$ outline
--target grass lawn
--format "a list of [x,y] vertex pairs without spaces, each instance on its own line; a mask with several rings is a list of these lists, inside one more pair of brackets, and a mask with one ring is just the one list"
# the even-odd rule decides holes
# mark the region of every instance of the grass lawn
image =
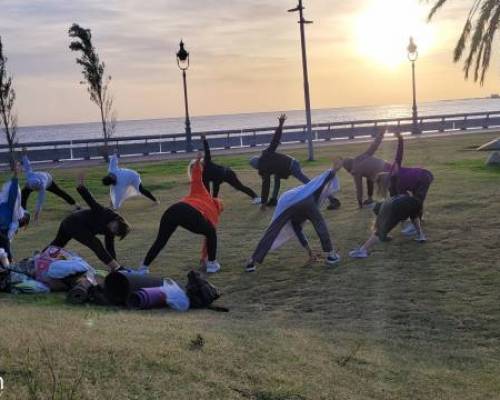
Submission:
[[[219,230],[219,256],[223,270],[211,280],[225,292],[219,303],[230,308],[229,314],[203,310],[180,314],[166,310],[139,312],[91,306],[67,306],[63,295],[35,296],[0,295],[0,372],[5,388],[0,399],[244,399],[267,400],[342,399],[500,399],[500,285],[499,258],[500,170],[484,167],[485,154],[466,149],[494,138],[494,133],[440,138],[422,138],[407,141],[405,164],[426,166],[436,177],[427,199],[424,227],[429,241],[422,246],[394,231],[394,241],[377,246],[367,260],[351,261],[346,253],[368,237],[373,218],[370,210],[357,210],[352,179],[345,171],[340,172],[342,209],[324,212],[336,245],[344,259],[333,269],[322,264],[306,265],[307,256],[295,240],[270,255],[254,275],[243,272],[244,264],[269,222],[272,211],[261,212],[246,196],[224,185],[221,193],[226,207]],[[137,267],[154,239],[163,210],[187,193],[186,162],[133,165],[142,175],[144,184],[159,197],[163,205],[156,207],[146,199],[134,198],[125,203],[121,213],[133,224],[133,232],[116,246],[121,264]],[[152,273],[185,282],[186,273],[197,264],[201,242],[200,238],[179,229],[152,266]],[[40,224],[18,234],[13,247],[18,259],[48,244],[54,237],[60,220],[70,211],[67,206],[49,193]],[[311,176],[323,171],[332,155],[350,156],[361,152],[367,143],[318,149],[316,162],[306,163],[304,151],[292,151]],[[258,190],[260,184],[257,174],[246,165],[247,156],[216,157],[219,162],[234,167],[243,181]],[[105,172],[105,166],[88,169],[88,185],[104,205],[108,202],[107,193],[98,180]],[[77,170],[52,170],[59,184],[74,193],[74,182]],[[390,140],[382,145],[377,155],[390,161],[394,155],[396,142]],[[71,241],[70,247],[100,266],[93,254]],[[307,232],[316,250],[320,244],[308,225]],[[283,182],[283,190],[298,184],[293,178]]]

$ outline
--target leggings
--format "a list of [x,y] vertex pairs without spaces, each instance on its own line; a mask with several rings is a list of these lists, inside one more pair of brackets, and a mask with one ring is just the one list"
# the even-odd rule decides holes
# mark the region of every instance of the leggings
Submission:
[[10,241],[8,237],[8,230],[1,230],[0,233],[0,248],[3,248],[7,254],[10,263],[11,261],[12,263],[12,256],[10,244]]
[[[250,188],[244,185],[239,179],[234,171],[228,168],[224,177],[223,181],[212,181],[212,196],[217,199],[219,192],[221,183],[226,182],[235,189],[242,192],[246,194],[253,199],[259,196]],[[209,182],[204,182],[206,188],[210,192],[210,187]]]
[[178,202],[167,209],[163,215],[161,220],[157,237],[155,241],[149,250],[144,261],[144,266],[149,266],[154,260],[166,245],[169,239],[179,225],[180,226],[194,233],[205,236],[209,261],[213,261],[216,259],[217,243],[217,236],[215,227],[197,210],[188,203]]
[[142,182],[139,186],[139,191],[140,193],[154,202],[156,202],[157,201],[153,194],[142,185]]
[[[76,204],[75,200],[66,192],[62,189],[53,181],[49,186],[48,186],[46,190],[65,200],[68,204],[72,205]],[[21,203],[22,207],[26,209],[27,207],[27,202],[29,197],[33,190],[26,186],[22,189]]]

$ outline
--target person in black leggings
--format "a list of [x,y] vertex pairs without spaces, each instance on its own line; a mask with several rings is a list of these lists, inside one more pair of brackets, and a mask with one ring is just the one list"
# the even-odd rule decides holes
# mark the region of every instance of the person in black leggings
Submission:
[[210,148],[206,138],[203,134],[201,137],[203,142],[204,149],[203,172],[203,182],[208,191],[210,192],[210,183],[212,183],[212,195],[214,198],[218,197],[220,186],[224,182],[229,184],[235,189],[244,193],[253,199],[254,204],[260,204],[260,199],[256,193],[250,188],[244,185],[239,179],[236,174],[231,168],[219,165],[213,162],[211,157]]
[[[76,240],[93,251],[100,260],[112,270],[116,270],[120,268],[119,264],[116,260],[116,255],[114,245],[114,239],[116,235],[121,239],[125,238],[130,231],[130,227],[123,217],[114,211],[99,204],[84,185],[83,176],[81,176],[79,180],[77,191],[88,205],[90,209],[75,211],[61,222],[56,238],[48,245],[64,248],[71,239]],[[104,235],[105,239],[105,247],[101,241],[95,235]]]

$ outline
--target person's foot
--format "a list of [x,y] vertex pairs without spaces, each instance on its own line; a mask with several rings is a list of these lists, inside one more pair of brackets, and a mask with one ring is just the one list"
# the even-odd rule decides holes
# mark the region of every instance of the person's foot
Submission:
[[245,267],[245,271],[248,272],[254,272],[256,271],[256,267],[254,262],[249,262]]
[[156,206],[159,206],[161,204],[159,200],[156,200],[155,203]]
[[367,199],[361,203],[365,206],[368,206],[374,203],[373,199],[369,198]]
[[357,248],[359,249],[355,249],[349,252],[349,256],[352,258],[362,259],[363,258],[367,258],[368,256],[368,254],[366,250],[361,248]]
[[341,204],[339,200],[335,198],[335,199],[330,200],[330,204],[327,207],[328,210],[335,210],[339,208],[340,208]]
[[406,236],[412,236],[417,234],[417,232],[415,227],[413,224],[409,224],[401,230],[401,233]]
[[149,267],[143,266],[142,266],[138,268],[136,272],[139,274],[144,275],[148,275],[150,272]]
[[257,197],[253,198],[251,203],[255,205],[260,205],[261,203],[262,202],[260,197]]
[[340,262],[341,260],[341,256],[337,253],[334,251],[333,251],[329,253],[326,258],[325,261],[327,265],[332,266]]
[[420,243],[425,243],[427,240],[425,235],[423,234],[420,235],[414,239],[416,241]]
[[221,268],[220,264],[215,260],[213,261],[207,261],[206,266],[207,273],[217,273]]
[[270,199],[267,204],[267,206],[273,207],[277,205],[277,199]]

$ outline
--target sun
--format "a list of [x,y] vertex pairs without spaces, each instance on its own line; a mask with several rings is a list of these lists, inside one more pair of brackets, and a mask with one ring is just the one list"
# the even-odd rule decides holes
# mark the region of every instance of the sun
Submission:
[[414,38],[417,45],[419,55],[425,54],[431,49],[434,39],[434,34],[432,26],[426,22],[427,8],[420,4],[419,0],[371,0],[366,9],[363,10],[357,19],[355,28],[358,45],[358,52],[361,57],[368,58],[385,67],[394,68],[407,60],[407,47],[410,35]]

